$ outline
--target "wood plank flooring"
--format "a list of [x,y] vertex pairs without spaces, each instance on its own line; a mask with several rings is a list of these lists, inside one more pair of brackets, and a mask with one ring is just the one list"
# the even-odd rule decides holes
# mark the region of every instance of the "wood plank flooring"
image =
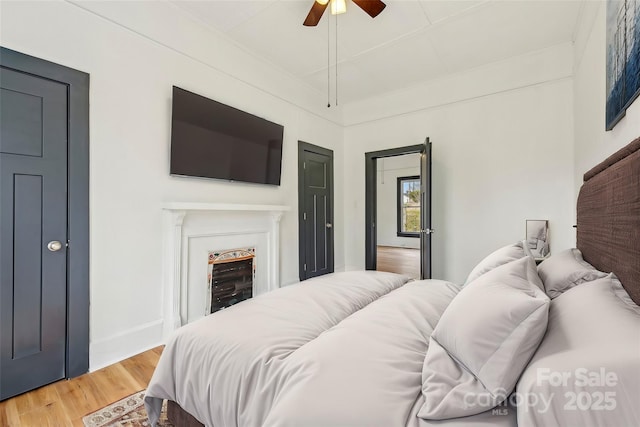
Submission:
[[160,346],[97,371],[69,380],[62,380],[21,395],[0,402],[0,427],[52,427],[83,426],[82,417],[112,403],[147,387],[163,348]]
[[420,278],[420,250],[418,249],[383,246],[377,246],[377,270],[402,274],[418,279]]

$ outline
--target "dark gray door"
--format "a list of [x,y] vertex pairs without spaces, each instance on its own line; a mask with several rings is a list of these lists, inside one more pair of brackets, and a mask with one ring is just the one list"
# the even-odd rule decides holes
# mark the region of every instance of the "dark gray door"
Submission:
[[301,142],[299,142],[299,199],[300,249],[300,279],[304,280],[313,277],[334,272],[333,198],[333,151]]
[[67,156],[68,110],[67,85],[5,68],[0,68],[0,190],[0,260],[1,264],[0,311],[0,399],[4,399],[65,377],[67,296],[67,257],[66,253],[67,229]]
[[376,230],[377,218],[377,168],[376,163],[378,159],[416,153],[421,153],[420,173],[421,186],[421,279],[431,278],[431,235],[433,231],[431,227],[431,188],[432,184],[431,173],[431,144],[428,137],[424,144],[415,145],[365,153],[365,248],[365,269],[370,270],[377,270],[377,234]]
[[421,279],[431,279],[431,238],[434,231],[431,227],[431,194],[432,164],[431,143],[427,137],[424,149],[421,153],[421,182],[420,186],[421,198],[421,231],[420,238],[421,260]]

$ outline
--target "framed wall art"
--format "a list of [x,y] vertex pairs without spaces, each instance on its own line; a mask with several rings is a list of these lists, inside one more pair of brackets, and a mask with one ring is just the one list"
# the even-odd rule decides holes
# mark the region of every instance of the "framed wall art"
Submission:
[[627,107],[640,95],[640,0],[607,0],[606,21],[606,53],[607,57],[606,72],[606,130],[611,130],[625,114]]

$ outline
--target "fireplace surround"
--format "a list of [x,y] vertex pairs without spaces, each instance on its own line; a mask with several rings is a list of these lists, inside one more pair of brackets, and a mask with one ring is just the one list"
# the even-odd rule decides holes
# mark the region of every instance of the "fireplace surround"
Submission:
[[165,340],[176,329],[185,324],[203,317],[207,303],[207,262],[209,251],[222,248],[254,248],[257,261],[260,265],[256,272],[252,285],[252,295],[256,296],[280,287],[279,269],[279,225],[283,214],[291,209],[287,206],[271,205],[205,203],[168,203],[163,205],[163,316],[164,320],[163,335]]

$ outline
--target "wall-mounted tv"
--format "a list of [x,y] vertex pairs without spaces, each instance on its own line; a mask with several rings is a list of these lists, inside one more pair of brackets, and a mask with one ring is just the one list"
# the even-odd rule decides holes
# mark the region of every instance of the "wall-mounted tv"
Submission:
[[170,174],[177,175],[222,179],[225,180],[280,185],[283,135],[283,126],[174,86],[173,90]]

